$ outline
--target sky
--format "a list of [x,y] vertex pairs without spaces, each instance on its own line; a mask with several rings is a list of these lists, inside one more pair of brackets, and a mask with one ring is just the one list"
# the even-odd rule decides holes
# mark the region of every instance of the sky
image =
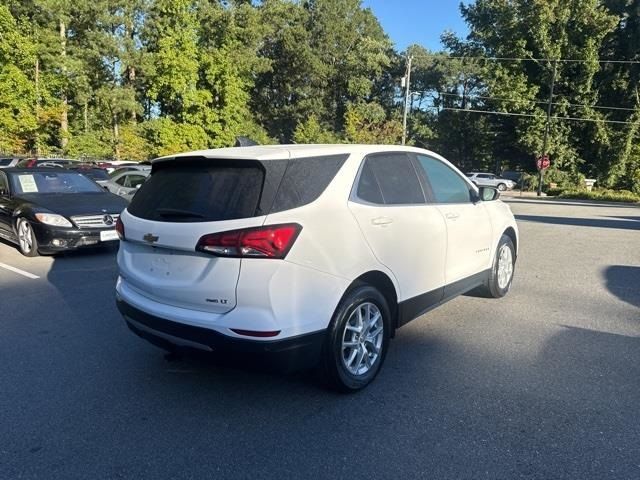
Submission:
[[460,15],[459,8],[460,0],[363,0],[363,6],[371,8],[381,23],[385,31],[395,43],[397,49],[402,51],[409,45],[414,43],[419,44],[431,50],[441,50],[440,37],[441,33],[446,30],[451,30],[460,36],[466,36],[467,32],[466,26]]

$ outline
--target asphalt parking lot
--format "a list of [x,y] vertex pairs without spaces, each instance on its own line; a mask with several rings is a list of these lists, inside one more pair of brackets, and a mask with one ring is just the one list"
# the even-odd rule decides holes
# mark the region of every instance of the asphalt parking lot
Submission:
[[160,351],[128,332],[114,305],[115,250],[28,259],[6,244],[0,246],[0,478],[55,478],[267,478],[640,479],[640,207],[512,198],[508,200],[520,223],[521,247],[512,293],[499,301],[464,295],[399,330],[378,380],[360,394],[344,396],[324,391],[309,374],[279,375],[230,368],[195,359],[167,361]]

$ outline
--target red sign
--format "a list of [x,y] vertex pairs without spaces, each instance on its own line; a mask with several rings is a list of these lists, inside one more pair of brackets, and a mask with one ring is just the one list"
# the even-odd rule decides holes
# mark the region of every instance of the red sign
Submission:
[[545,156],[538,157],[536,160],[536,166],[538,170],[543,170],[549,168],[550,164],[550,160],[548,156],[544,155]]

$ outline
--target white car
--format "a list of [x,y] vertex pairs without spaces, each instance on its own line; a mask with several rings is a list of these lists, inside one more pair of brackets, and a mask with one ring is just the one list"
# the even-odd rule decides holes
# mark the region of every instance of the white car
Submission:
[[150,167],[145,169],[125,170],[118,169],[110,174],[109,173],[110,179],[106,180],[97,180],[98,183],[110,192],[120,196],[130,201],[140,187],[151,173]]
[[295,145],[243,147],[193,152],[154,160],[152,173],[116,223],[121,239],[118,261],[117,304],[131,331],[168,351],[193,348],[229,355],[270,357],[289,367],[319,366],[330,385],[344,392],[364,388],[377,375],[396,329],[455,296],[481,286],[491,297],[502,297],[510,290],[518,245],[518,231],[512,213],[494,188],[479,189],[439,154],[411,147],[354,145]]
[[475,172],[470,172],[465,175],[477,186],[484,187],[492,187],[496,188],[500,191],[510,190],[514,188],[517,184],[513,181],[508,179],[502,178],[496,175],[491,173]]

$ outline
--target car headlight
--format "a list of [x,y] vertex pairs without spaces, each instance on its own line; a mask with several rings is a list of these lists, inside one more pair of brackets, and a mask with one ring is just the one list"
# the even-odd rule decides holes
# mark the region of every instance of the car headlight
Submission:
[[56,214],[40,213],[35,214],[36,219],[42,223],[53,226],[62,227],[72,227],[73,225],[66,218],[61,215]]

